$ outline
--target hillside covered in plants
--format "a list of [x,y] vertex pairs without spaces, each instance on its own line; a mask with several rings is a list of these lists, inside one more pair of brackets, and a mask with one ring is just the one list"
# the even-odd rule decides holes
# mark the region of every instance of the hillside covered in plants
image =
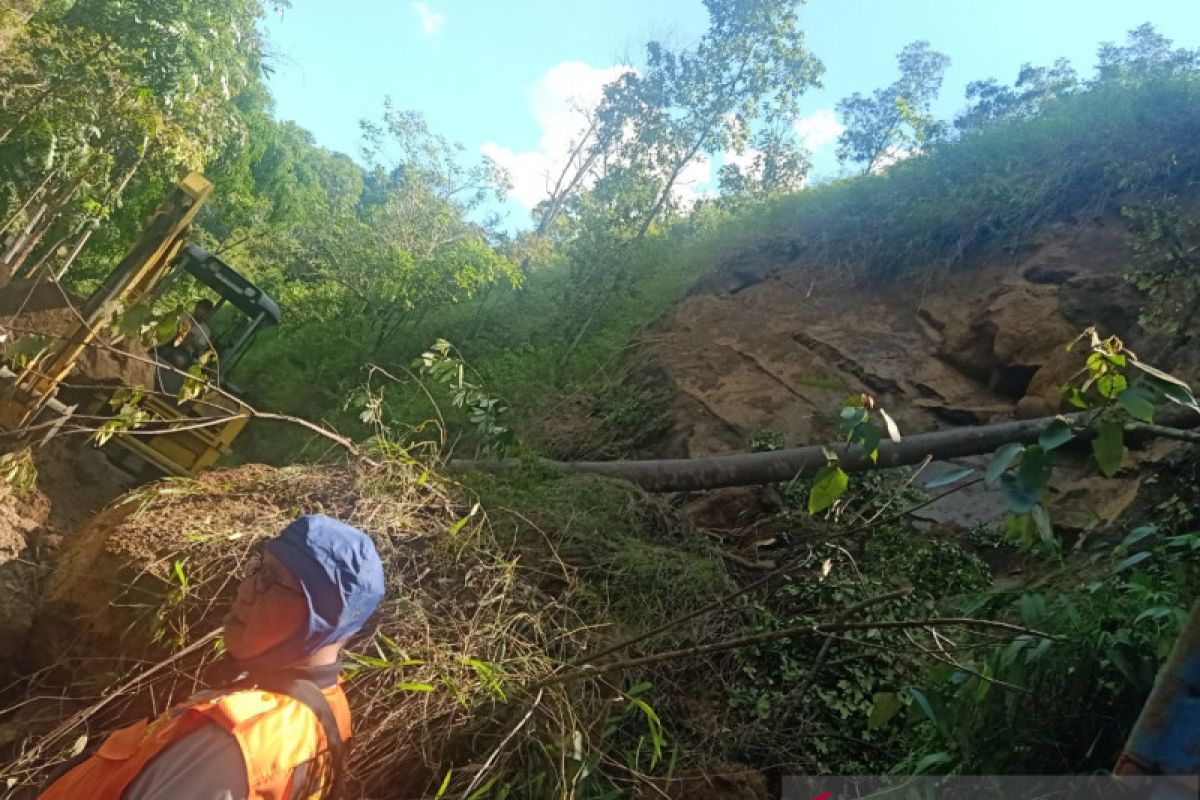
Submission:
[[[389,598],[347,653],[345,682],[357,723],[346,797],[581,798],[768,798],[787,774],[1074,775],[1110,772],[1196,599],[1200,567],[1200,408],[1191,391],[1200,376],[1200,55],[1147,24],[1098,47],[1095,71],[1027,63],[1011,81],[979,75],[952,119],[933,112],[950,60],[923,40],[904,47],[886,84],[840,100],[839,175],[818,179],[794,124],[826,69],[804,36],[804,6],[791,0],[704,0],[708,27],[694,42],[650,41],[580,114],[578,130],[529,225],[515,230],[493,215],[513,179],[492,159],[473,156],[396,99],[361,124],[361,152],[340,154],[274,113],[265,15],[288,10],[259,0],[31,0],[0,11],[0,284],[25,292],[0,317],[6,366],[31,369],[62,332],[36,329],[36,291],[83,298],[102,285],[183,175],[203,171],[215,188],[189,235],[279,302],[282,323],[261,331],[233,374],[249,425],[215,469],[196,477],[130,478],[93,446],[155,430],[141,388],[40,435],[6,431],[0,495],[0,781],[20,797],[102,733],[201,689],[221,646],[219,619],[250,549],[303,511],[333,514],[370,533],[386,562]],[[146,303],[109,309],[99,349],[169,342],[203,288],[182,280]],[[716,189],[696,198],[680,190],[697,159],[722,159]],[[204,388],[198,382],[156,399],[182,405]]]

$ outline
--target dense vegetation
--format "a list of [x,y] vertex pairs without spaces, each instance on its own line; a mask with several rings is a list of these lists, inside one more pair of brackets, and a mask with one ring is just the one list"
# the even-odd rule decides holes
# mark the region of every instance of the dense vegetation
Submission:
[[[165,189],[186,170],[203,169],[218,186],[194,236],[269,289],[285,309],[285,325],[263,337],[242,366],[255,405],[328,423],[400,461],[421,453],[547,452],[621,455],[655,436],[661,391],[625,357],[630,343],[700,277],[736,254],[778,248],[808,267],[869,281],[904,280],[917,271],[962,268],[983,255],[1017,248],[1046,223],[1126,212],[1136,221],[1139,284],[1155,299],[1145,318],[1181,345],[1190,341],[1200,299],[1194,266],[1198,232],[1185,213],[1200,175],[1200,54],[1174,47],[1147,25],[1100,49],[1096,75],[1081,78],[1068,63],[1024,67],[1011,87],[992,79],[971,83],[963,112],[952,122],[930,115],[948,60],[921,41],[900,53],[896,82],[838,106],[847,125],[838,153],[857,175],[806,188],[808,158],[790,133],[804,89],[818,84],[823,66],[806,48],[794,3],[783,0],[706,0],[711,26],[694,48],[675,50],[651,41],[639,69],[619,76],[583,120],[573,153],[528,231],[512,236],[483,216],[489,197],[505,192],[506,175],[430,130],[420,115],[389,103],[362,126],[363,150],[354,158],[324,150],[302,127],[272,117],[259,0],[48,0],[18,5],[0,17],[0,279],[44,275],[86,291],[118,260]],[[631,775],[666,773],[677,764],[739,762],[824,771],[1066,772],[1106,769],[1180,625],[1200,570],[1190,462],[1160,481],[1160,505],[1140,511],[1139,525],[1072,555],[1037,542],[1021,543],[1045,561],[1039,590],[996,590],[990,568],[962,543],[917,538],[900,520],[878,522],[880,504],[923,500],[902,477],[886,474],[852,490],[840,524],[806,514],[799,494],[782,499],[779,546],[805,555],[777,590],[732,602],[710,626],[678,630],[676,643],[714,632],[764,632],[825,620],[906,580],[915,591],[880,606],[876,620],[958,613],[1010,619],[1064,639],[1016,638],[1000,647],[966,633],[953,657],[918,653],[900,632],[865,635],[871,658],[843,641],[831,652],[801,638],[770,641],[706,663],[719,682],[683,669],[639,675],[669,686],[694,680],[712,712],[708,730],[680,691],[653,696],[631,678],[625,690],[654,704],[601,722],[605,751],[578,760],[590,796],[603,797]],[[609,482],[558,479],[530,467],[506,479],[471,477],[462,491],[491,511],[499,556],[562,565],[573,614],[584,624],[634,633],[726,591],[743,578],[669,509]],[[720,195],[688,207],[677,190],[680,176],[697,157],[749,149],[752,166],[722,170]],[[252,428],[239,456],[285,462],[326,455],[298,428]],[[534,423],[565,402],[603,422],[599,443],[558,442]],[[538,785],[539,761],[530,758],[516,786]],[[975,545],[1008,547],[1001,532],[982,530]]]

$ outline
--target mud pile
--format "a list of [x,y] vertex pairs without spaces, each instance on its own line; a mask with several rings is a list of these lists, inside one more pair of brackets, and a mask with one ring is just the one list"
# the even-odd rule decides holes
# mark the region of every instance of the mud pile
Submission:
[[[40,336],[52,340],[62,340],[76,331],[84,320],[80,314],[85,302],[58,284],[31,279],[12,281],[0,291],[0,332],[8,332],[11,341],[23,336]],[[126,343],[114,345],[110,336],[102,331],[78,360],[75,369],[66,383],[80,388],[94,385],[152,387],[154,383],[154,369],[144,348]]]
[[0,653],[5,659],[21,652],[37,613],[39,592],[44,571],[40,565],[43,553],[54,545],[55,532],[48,525],[50,502],[37,489],[20,495],[7,485],[0,484]]

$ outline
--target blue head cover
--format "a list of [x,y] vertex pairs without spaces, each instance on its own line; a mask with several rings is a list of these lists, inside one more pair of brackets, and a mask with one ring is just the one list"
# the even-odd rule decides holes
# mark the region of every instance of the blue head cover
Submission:
[[385,591],[383,567],[373,542],[366,534],[347,524],[324,515],[316,514],[298,517],[278,537],[265,543],[265,548],[297,578],[308,601],[309,613],[307,625],[291,637],[251,660],[262,665],[285,666],[309,655],[327,645],[344,640],[360,630],[382,599]]

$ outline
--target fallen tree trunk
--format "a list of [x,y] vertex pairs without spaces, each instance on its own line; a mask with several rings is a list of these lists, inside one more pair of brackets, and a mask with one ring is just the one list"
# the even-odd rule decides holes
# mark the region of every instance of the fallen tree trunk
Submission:
[[[760,485],[787,481],[812,474],[828,463],[827,452],[831,450],[837,454],[840,467],[848,473],[916,464],[928,458],[943,460],[987,454],[1008,443],[1034,444],[1048,425],[1061,417],[1047,417],[912,435],[897,441],[880,442],[877,460],[873,460],[858,446],[811,446],[767,452],[733,454],[687,459],[563,462],[541,459],[538,464],[564,474],[592,474],[626,480],[652,492],[692,491],[735,486]],[[1186,419],[1178,420],[1178,427],[1132,423],[1126,426],[1127,438],[1173,438],[1200,442],[1200,435],[1183,429],[1200,425],[1200,415],[1192,414]],[[480,471],[502,473],[517,469],[524,461],[509,459],[496,461],[474,460],[453,460],[447,465],[452,472]],[[1064,418],[1073,422],[1080,415],[1071,415]],[[1090,433],[1083,429],[1078,435],[1086,438]]]

